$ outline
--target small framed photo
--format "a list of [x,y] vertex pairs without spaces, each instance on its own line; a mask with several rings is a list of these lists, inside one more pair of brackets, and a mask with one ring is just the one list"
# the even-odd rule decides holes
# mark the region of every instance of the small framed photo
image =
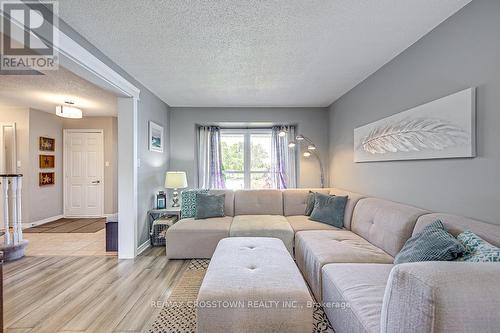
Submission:
[[164,128],[161,126],[151,121],[149,121],[149,150],[151,151],[163,153],[164,149]]
[[55,151],[55,139],[51,138],[44,137],[40,137],[39,140],[39,150],[42,151]]
[[39,186],[55,185],[55,173],[53,172],[40,172],[39,175]]
[[51,169],[55,168],[55,156],[53,155],[39,155],[39,165],[40,169]]

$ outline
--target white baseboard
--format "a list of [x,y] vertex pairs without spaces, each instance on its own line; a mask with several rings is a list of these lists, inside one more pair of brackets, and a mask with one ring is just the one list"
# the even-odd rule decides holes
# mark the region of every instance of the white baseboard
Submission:
[[139,255],[151,246],[150,241],[151,240],[147,240],[147,241],[140,245],[137,249],[137,255]]
[[105,219],[106,217],[106,222],[118,222],[118,213],[113,213],[115,214],[104,214]]
[[28,223],[23,223],[22,226],[23,229],[37,226],[42,225],[46,223],[52,222],[65,217],[63,216],[65,215],[58,215],[50,217],[44,219]]

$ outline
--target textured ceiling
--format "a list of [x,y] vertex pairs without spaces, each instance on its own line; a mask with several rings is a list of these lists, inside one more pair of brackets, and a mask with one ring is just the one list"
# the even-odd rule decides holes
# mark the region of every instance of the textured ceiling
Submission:
[[55,113],[55,107],[64,103],[64,101],[73,101],[75,105],[83,110],[83,116],[117,116],[117,100],[116,96],[75,75],[71,72],[61,67],[56,71],[48,71],[42,72],[46,75],[0,75],[0,107],[29,107],[52,113]]
[[171,106],[327,106],[427,33],[471,0],[336,0],[218,1],[148,0],[59,0],[59,16],[103,52]]

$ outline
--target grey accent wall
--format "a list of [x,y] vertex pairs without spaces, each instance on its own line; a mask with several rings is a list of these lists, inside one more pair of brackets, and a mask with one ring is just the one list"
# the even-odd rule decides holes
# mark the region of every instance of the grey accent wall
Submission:
[[[298,132],[310,138],[317,146],[327,173],[328,143],[328,113],[326,108],[200,108],[196,107],[188,108],[182,107],[178,108],[174,107],[171,111],[170,133],[171,137],[171,170],[187,171],[188,182],[190,187],[196,187],[196,136],[195,129],[196,125],[214,124],[231,122],[236,123],[246,123],[259,122],[279,124],[298,124]],[[300,187],[320,187],[319,167],[316,160],[311,158],[300,157],[300,170],[298,182]],[[324,181],[328,181],[327,174]]]
[[[148,131],[148,120],[155,120],[160,124],[165,124],[165,130],[168,131],[167,121],[169,116],[169,106],[161,100],[144,86],[111,60],[62,20],[59,20],[59,29],[62,31],[98,58],[141,90],[140,99],[138,103],[138,155],[141,162],[141,166],[138,170],[138,246],[147,241],[149,237],[148,232],[147,210],[153,208],[153,199],[155,194],[162,183],[161,181],[168,167],[169,157],[168,144],[163,153],[154,153],[148,151],[148,146],[144,143],[147,139]],[[168,132],[166,136],[168,139]]]
[[[427,209],[463,215],[500,224],[500,129],[500,1],[486,0],[477,0],[472,2],[338,100],[330,108],[330,159],[331,185],[422,207]],[[477,87],[477,157],[473,159],[453,159],[391,162],[353,163],[353,129],[382,118],[472,86]]]
[[[141,91],[141,98],[138,121],[138,157],[140,161],[140,166],[138,170],[138,222],[138,246],[149,240],[148,220],[147,211],[154,207],[155,195],[159,190],[164,190],[164,180],[165,174],[168,168],[169,159],[168,132],[168,122],[169,114],[165,108],[165,104],[148,91]],[[163,153],[149,151],[149,121],[153,121],[158,124],[164,127],[164,136],[165,144]]]

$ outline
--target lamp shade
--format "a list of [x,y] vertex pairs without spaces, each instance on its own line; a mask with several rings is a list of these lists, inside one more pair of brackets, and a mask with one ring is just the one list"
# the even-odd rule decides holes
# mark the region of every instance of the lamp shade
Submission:
[[165,180],[165,188],[170,189],[186,188],[188,186],[187,181],[186,173],[181,171],[171,171],[166,173]]

